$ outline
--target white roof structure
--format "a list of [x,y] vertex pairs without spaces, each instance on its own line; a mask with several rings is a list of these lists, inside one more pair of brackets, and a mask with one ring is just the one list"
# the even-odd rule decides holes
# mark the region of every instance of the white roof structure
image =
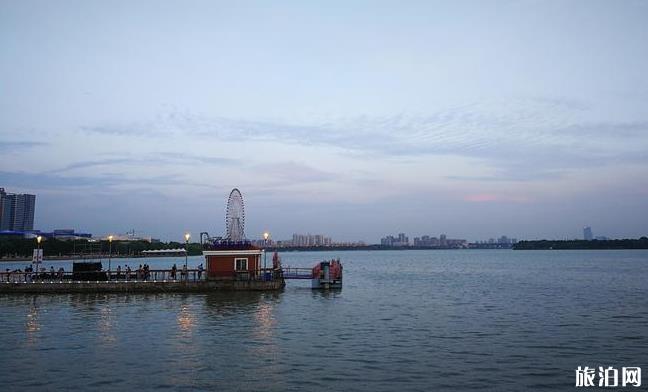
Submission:
[[146,250],[142,251],[142,253],[149,254],[153,254],[172,253],[185,253],[186,251],[185,249],[181,248],[177,248],[175,249],[168,249],[150,250]]

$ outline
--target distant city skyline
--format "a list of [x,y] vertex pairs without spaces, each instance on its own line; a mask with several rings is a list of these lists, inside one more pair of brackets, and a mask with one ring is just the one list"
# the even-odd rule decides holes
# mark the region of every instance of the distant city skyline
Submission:
[[[335,240],[331,237],[323,234],[305,234],[293,233],[291,239],[275,240],[269,230],[262,233],[253,234],[245,237],[257,244],[266,244],[282,246],[295,246],[299,247],[318,246],[372,244],[379,244],[389,246],[445,246],[449,243],[500,243],[513,244],[517,242],[517,238],[513,238],[503,235],[496,239],[494,237],[468,240],[460,239],[447,239],[447,234],[440,234],[438,238],[425,234],[415,237],[410,242],[410,237],[404,233],[400,233],[396,236],[388,235],[377,241],[358,239]],[[76,228],[69,227],[62,229],[60,225],[44,229],[33,226],[35,206],[35,195],[23,194],[13,194],[0,187],[0,230],[33,232],[49,232],[60,238],[77,236],[84,237],[90,237],[93,233],[75,232]],[[137,232],[132,228],[126,231],[112,230],[95,234],[93,238],[105,238],[112,234],[114,238],[126,240],[135,238],[149,240],[153,238],[169,241],[179,240],[173,236],[166,238],[159,238],[142,231]],[[588,240],[596,239],[605,240],[610,238],[606,236],[594,236],[591,226],[585,226],[583,230],[583,239]],[[184,236],[189,231],[185,231],[178,235]],[[268,234],[268,239],[264,240],[264,234]],[[214,231],[215,235],[220,235],[219,231]],[[576,237],[571,238],[567,237],[563,239],[575,239]]]
[[26,0],[0,2],[0,83],[4,87],[0,99],[0,187],[39,197],[34,226],[45,231],[64,227],[97,234],[135,230],[156,238],[178,240],[185,231],[224,234],[225,203],[230,190],[238,186],[246,200],[246,235],[251,238],[269,230],[275,238],[289,238],[293,233],[324,232],[337,240],[375,243],[387,233],[447,233],[448,237],[482,241],[504,232],[519,239],[582,238],[583,226],[612,238],[637,238],[648,233],[648,77],[648,3],[643,1],[488,1],[240,3],[213,1],[173,1],[55,2]]

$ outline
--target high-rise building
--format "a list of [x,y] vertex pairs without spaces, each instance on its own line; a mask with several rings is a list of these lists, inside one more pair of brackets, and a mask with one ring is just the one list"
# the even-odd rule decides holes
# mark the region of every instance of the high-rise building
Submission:
[[593,239],[593,233],[591,227],[588,226],[583,229],[583,234],[584,240],[588,241],[592,241]]
[[33,230],[34,215],[35,209],[35,195],[27,194],[19,194],[7,193],[4,188],[0,188],[0,230],[21,231],[29,231]]
[[446,234],[441,234],[440,238],[432,237],[428,235],[424,235],[421,237],[414,237],[414,246],[426,247],[443,248],[466,248],[468,245],[468,241],[464,239],[453,239],[447,238]]
[[292,239],[291,245],[297,247],[322,246],[328,246],[332,245],[332,241],[330,237],[327,237],[321,234],[314,235],[308,234],[307,235],[294,233]]
[[447,238],[446,234],[441,234],[440,237],[440,246],[442,247],[446,247],[447,245]]
[[429,236],[430,235],[423,235],[423,236],[419,238],[419,237],[414,238],[414,246],[431,247],[438,247],[440,246],[440,242],[438,238]]
[[401,247],[405,247],[409,246],[409,238],[404,234],[406,233],[399,233],[397,238],[391,235],[389,235],[381,239],[381,245],[386,246]]

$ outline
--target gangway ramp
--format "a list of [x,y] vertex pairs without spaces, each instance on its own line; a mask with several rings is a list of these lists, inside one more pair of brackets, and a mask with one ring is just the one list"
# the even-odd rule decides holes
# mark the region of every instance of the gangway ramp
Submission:
[[311,268],[294,268],[288,267],[282,269],[283,277],[285,279],[304,279],[304,280],[313,278],[313,273]]

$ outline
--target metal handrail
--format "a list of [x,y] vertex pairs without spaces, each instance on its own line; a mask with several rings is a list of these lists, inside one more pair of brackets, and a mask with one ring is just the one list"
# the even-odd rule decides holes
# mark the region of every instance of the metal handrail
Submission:
[[284,277],[294,279],[309,279],[313,278],[312,268],[294,267],[284,267],[282,270]]
[[188,269],[185,277],[182,269],[177,269],[174,275],[171,269],[159,270],[155,270],[144,271],[133,270],[129,273],[122,271],[118,274],[115,270],[110,271],[110,277],[108,271],[52,271],[26,272],[22,271],[18,272],[0,272],[0,283],[16,283],[46,281],[111,281],[115,282],[144,281],[200,281],[206,278],[206,270]]
[[[191,269],[187,270],[186,277],[182,269],[177,269],[174,274],[171,269],[156,269],[146,272],[142,270],[131,270],[130,275],[123,271],[118,274],[117,271],[110,271],[110,277],[107,271],[54,271],[26,272],[22,271],[18,272],[0,272],[0,283],[20,283],[43,282],[94,282],[99,281],[122,282],[180,282],[184,281],[191,282],[197,282],[206,280],[208,274],[206,270]],[[245,271],[234,271],[231,277],[236,280],[268,280],[268,273],[271,280],[277,280],[283,278],[283,273],[282,269],[262,268],[261,269]]]

